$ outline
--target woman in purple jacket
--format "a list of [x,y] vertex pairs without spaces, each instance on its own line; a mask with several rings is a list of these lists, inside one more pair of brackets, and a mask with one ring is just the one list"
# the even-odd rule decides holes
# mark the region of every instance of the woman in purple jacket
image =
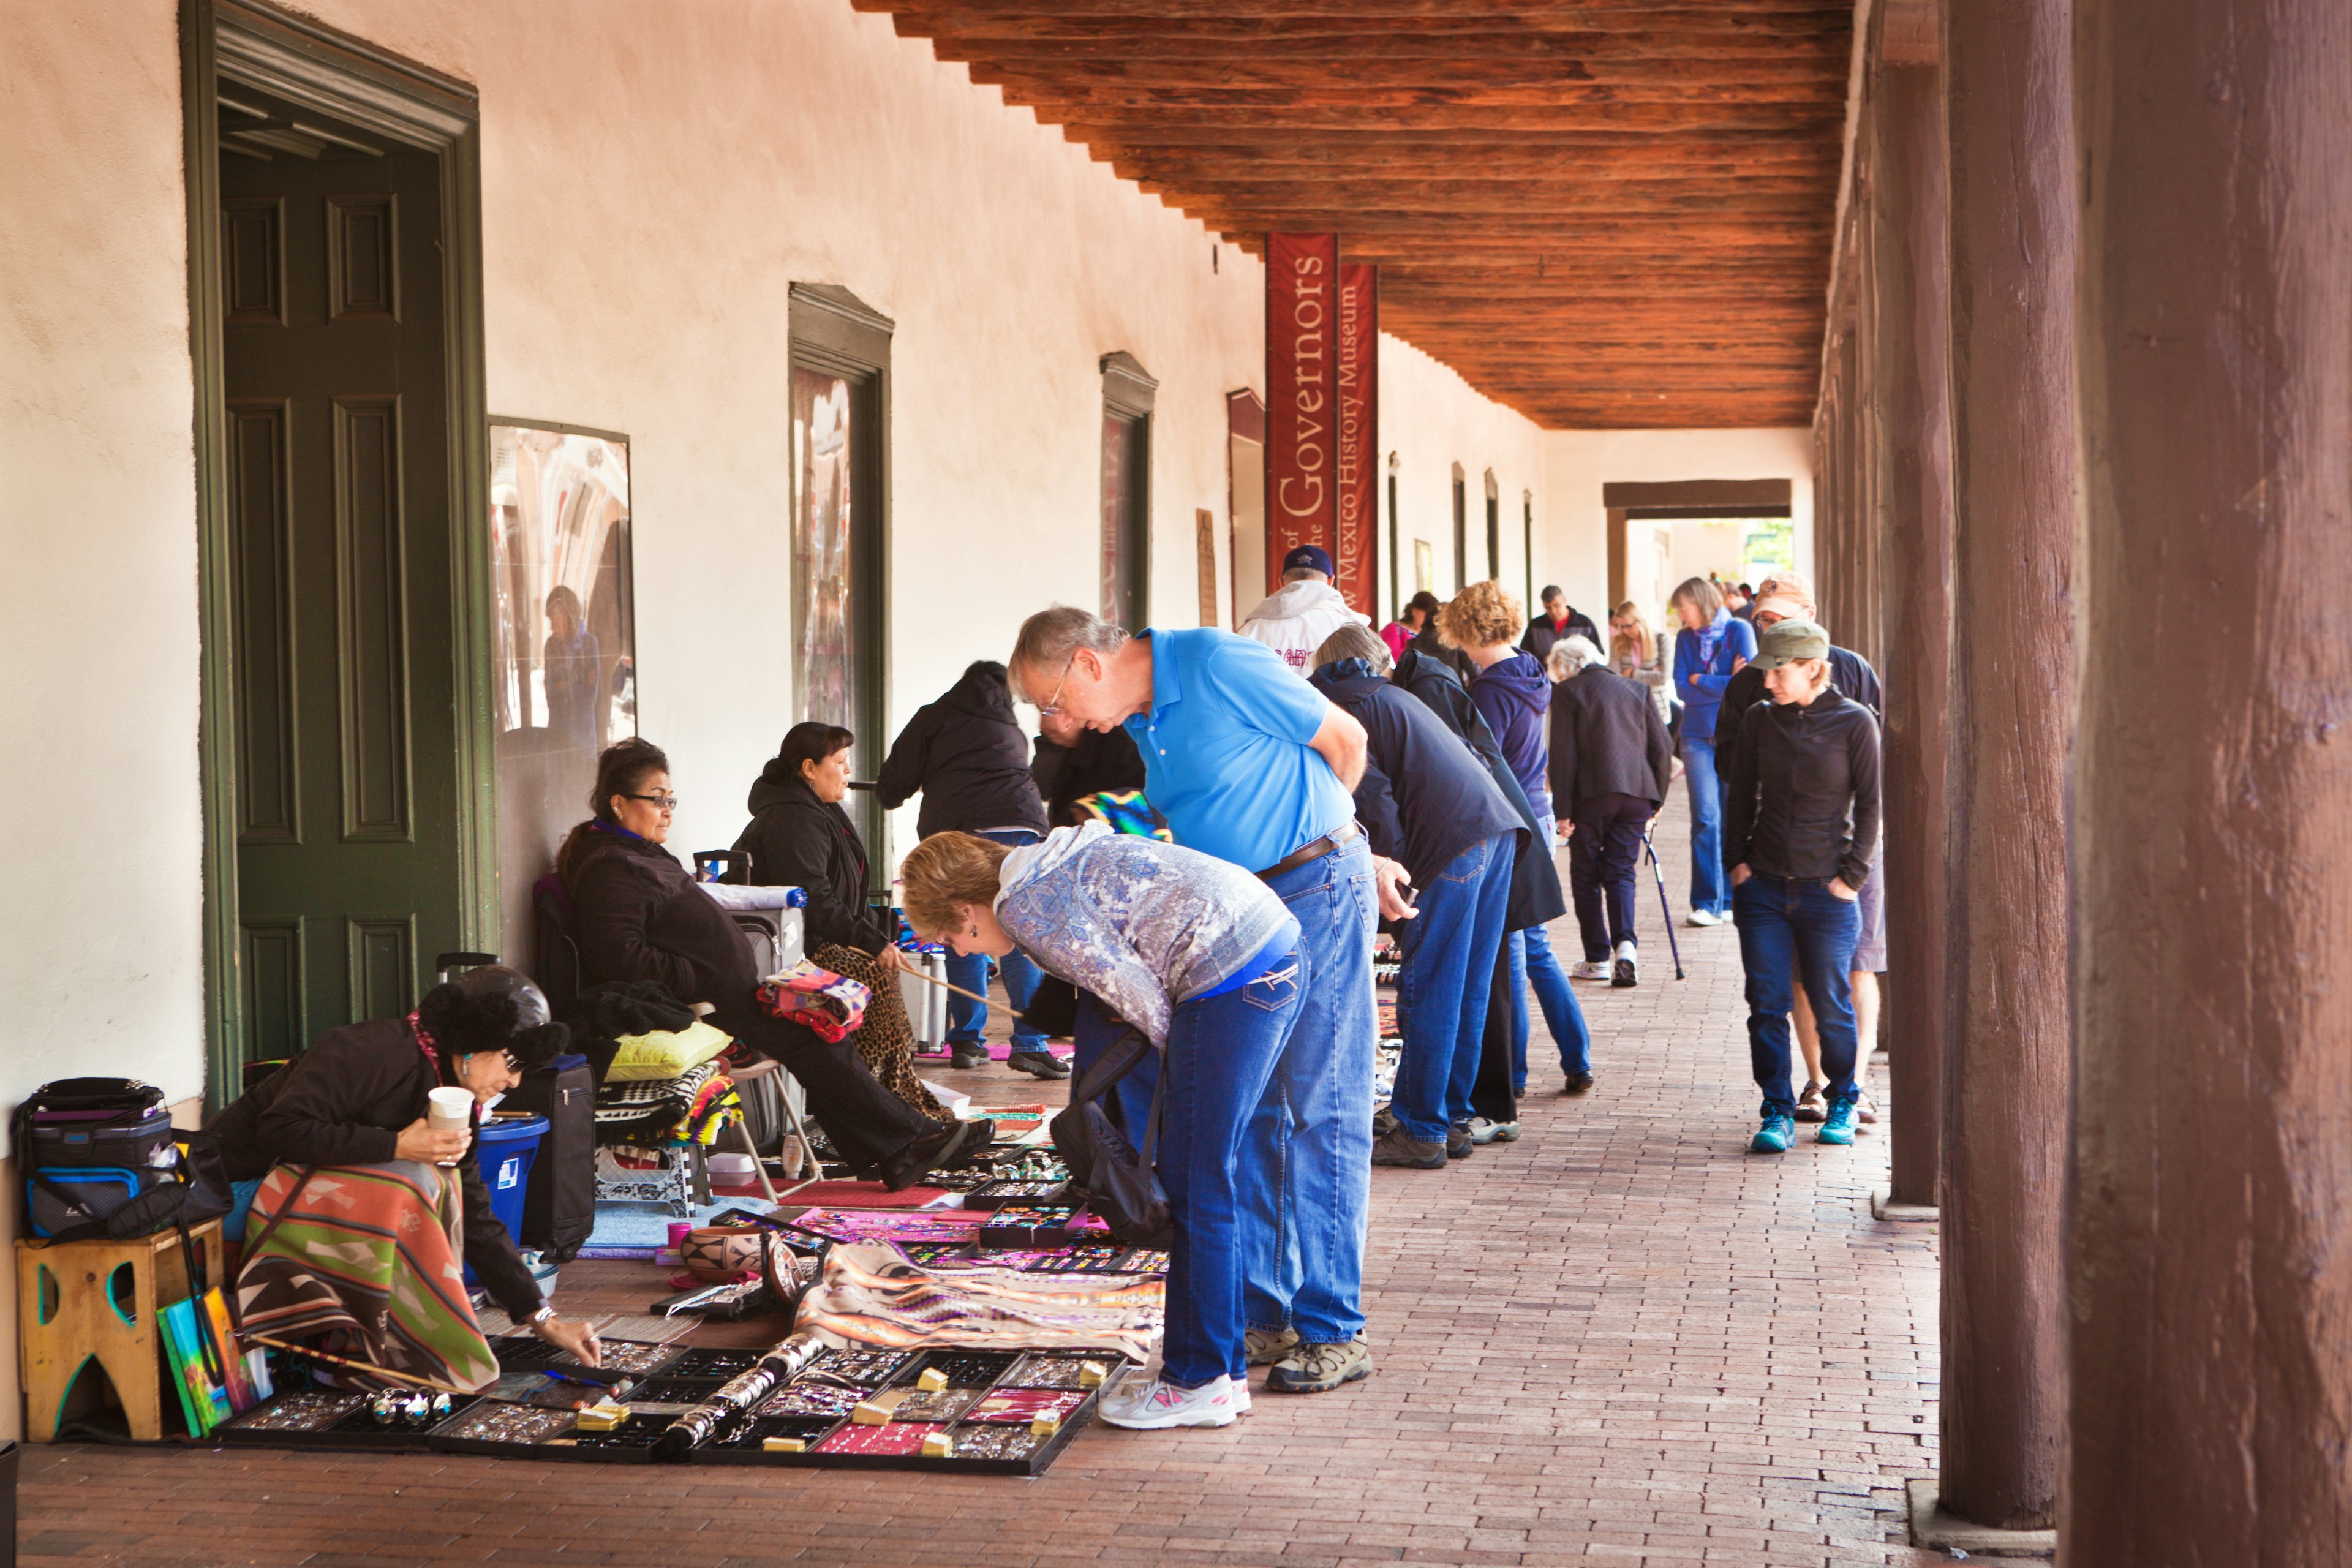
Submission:
[[[1551,853],[1556,832],[1549,789],[1548,728],[1552,685],[1541,662],[1514,645],[1523,625],[1521,604],[1496,582],[1486,581],[1466,586],[1441,610],[1437,623],[1440,637],[1466,656],[1478,671],[1469,685],[1470,697],[1495,734],[1507,763],[1538,817],[1543,851]],[[1592,1087],[1589,1032],[1565,973],[1552,952],[1544,926],[1511,932],[1515,1090],[1523,1096],[1528,1074],[1527,1044],[1530,1029],[1526,992],[1531,986],[1560,1054],[1565,1095],[1582,1095]]]

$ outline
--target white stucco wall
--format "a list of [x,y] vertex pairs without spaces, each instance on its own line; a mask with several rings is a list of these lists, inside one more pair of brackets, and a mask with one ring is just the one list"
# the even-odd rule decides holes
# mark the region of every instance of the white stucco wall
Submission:
[[[1530,489],[1535,495],[1537,586],[1549,580],[1550,517],[1543,433],[1531,420],[1474,392],[1454,370],[1407,342],[1383,333],[1380,342],[1380,460],[1382,467],[1381,549],[1387,550],[1385,466],[1391,452],[1398,457],[1400,599],[1414,592],[1414,541],[1428,541],[1434,559],[1431,591],[1446,599],[1462,585],[1455,578],[1451,484],[1455,463],[1464,470],[1466,489],[1470,581],[1486,575],[1484,475],[1494,472],[1500,498],[1503,584],[1524,597],[1527,579],[1522,498]],[[1389,611],[1384,575],[1382,622]]]
[[1812,443],[1809,427],[1706,430],[1556,431],[1543,437],[1550,515],[1538,507],[1539,552],[1548,542],[1559,581],[1578,606],[1601,605],[1607,595],[1607,532],[1601,487],[1610,482],[1658,482],[1705,479],[1787,479],[1792,481],[1791,509],[1796,558],[1803,571],[1812,571]]
[[194,493],[176,20],[170,0],[0,7],[0,117],[9,127],[0,174],[0,527],[10,568],[0,577],[1,729],[12,738],[11,785],[16,814],[8,897],[0,900],[0,985],[10,1000],[0,1064],[0,1110],[42,1080],[91,1071],[142,1077],[180,1098],[202,1091]]

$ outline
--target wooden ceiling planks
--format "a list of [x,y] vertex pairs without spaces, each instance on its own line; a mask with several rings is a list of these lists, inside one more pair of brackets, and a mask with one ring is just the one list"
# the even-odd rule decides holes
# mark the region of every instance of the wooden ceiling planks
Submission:
[[1338,230],[1348,256],[1382,265],[1382,326],[1451,365],[1476,387],[1552,429],[1805,424],[1813,411],[1848,78],[1852,0],[851,0],[1025,107],[1127,178],[1254,254],[1267,229]]

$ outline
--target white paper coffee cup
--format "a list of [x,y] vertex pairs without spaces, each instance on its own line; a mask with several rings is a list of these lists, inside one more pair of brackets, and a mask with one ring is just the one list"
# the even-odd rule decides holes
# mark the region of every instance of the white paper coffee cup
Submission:
[[467,1131],[476,1097],[465,1087],[434,1087],[428,1092],[428,1105],[425,1118],[428,1128],[436,1131]]

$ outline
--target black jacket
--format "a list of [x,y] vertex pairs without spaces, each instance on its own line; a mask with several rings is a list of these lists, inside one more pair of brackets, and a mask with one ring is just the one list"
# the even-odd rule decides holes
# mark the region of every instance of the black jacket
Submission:
[[867,856],[851,820],[839,805],[820,801],[803,777],[786,770],[782,759],[772,759],[750,791],[749,807],[754,816],[733,846],[751,856],[749,879],[753,885],[798,886],[805,891],[804,950],[812,955],[822,946],[835,942],[875,955],[896,936],[887,915],[867,906]]
[[1029,741],[1016,723],[1003,664],[976,661],[940,699],[919,709],[898,736],[877,776],[877,792],[884,809],[895,809],[919,792],[923,795],[917,829],[922,838],[950,830],[1029,829],[1042,835],[1048,826],[1040,793],[1029,772]]
[[1562,917],[1568,907],[1550,846],[1541,842],[1540,823],[1491,731],[1451,664],[1424,655],[1418,637],[1396,664],[1391,679],[1394,684],[1424,702],[1477,757],[1520,819],[1526,831],[1516,864],[1505,928],[1514,932]]
[[[1884,724],[1884,699],[1880,679],[1868,660],[1859,654],[1832,645],[1828,653],[1832,686],[1841,693],[1869,710],[1874,719]],[[1747,709],[1766,699],[1765,671],[1750,664],[1738,670],[1727,684],[1719,706],[1717,733],[1718,737],[1736,737]]]
[[1047,816],[1053,826],[1077,826],[1087,818],[1074,804],[1082,797],[1099,793],[1141,791],[1147,786],[1146,768],[1132,735],[1122,726],[1105,731],[1082,729],[1069,747],[1039,736],[1030,773],[1047,804]]
[[[275,1165],[361,1165],[394,1161],[398,1133],[425,1114],[429,1089],[456,1080],[436,1071],[403,1018],[362,1023],[331,1029],[285,1066],[215,1115],[206,1129],[217,1137],[227,1179],[236,1182],[260,1179]],[[465,1259],[496,1302],[519,1322],[541,1307],[542,1292],[493,1209],[472,1147],[459,1163]]]
[[1327,664],[1309,676],[1310,684],[1364,725],[1368,737],[1368,765],[1353,794],[1358,814],[1374,853],[1403,862],[1416,887],[1425,889],[1464,851],[1498,834],[1510,833],[1515,858],[1528,830],[1480,761],[1429,707],[1373,672],[1367,660],[1350,659]]
[[1591,617],[1569,605],[1565,629],[1557,629],[1550,616],[1541,615],[1531,620],[1518,646],[1540,660],[1546,660],[1557,640],[1568,637],[1583,636],[1593,643],[1597,651],[1605,658],[1609,655],[1610,647]]
[[565,889],[572,901],[583,988],[615,982],[651,982],[683,1003],[710,1002],[722,1017],[735,1016],[748,1002],[760,979],[748,937],[667,848],[633,836],[593,829],[583,835],[565,874]]
[[1631,795],[1656,805],[1665,799],[1672,774],[1672,745],[1646,684],[1618,675],[1602,665],[1589,665],[1577,675],[1555,685],[1549,713],[1549,781],[1555,811],[1560,818],[1573,821],[1578,803],[1603,795]]
[[1722,843],[1726,869],[1746,863],[1754,873],[1799,879],[1841,879],[1857,891],[1867,878],[1879,833],[1881,811],[1879,733],[1876,722],[1864,706],[1830,689],[1808,705],[1757,703],[1746,712],[1731,753]]

